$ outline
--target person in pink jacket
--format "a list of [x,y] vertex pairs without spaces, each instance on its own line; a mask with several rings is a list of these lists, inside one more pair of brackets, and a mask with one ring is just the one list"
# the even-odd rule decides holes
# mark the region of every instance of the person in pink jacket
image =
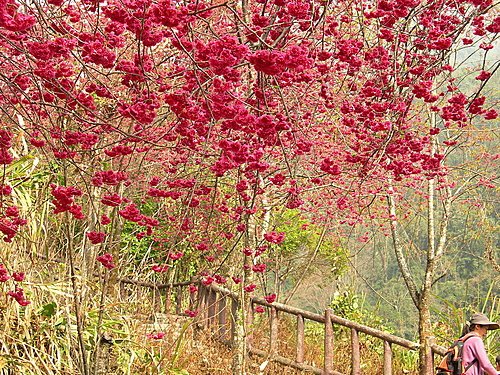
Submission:
[[489,320],[487,316],[481,313],[473,314],[468,324],[468,333],[471,337],[464,342],[463,351],[463,362],[464,368],[469,369],[464,373],[467,375],[498,375],[500,372],[495,369],[489,360],[484,346],[483,339],[489,330],[494,330],[499,328],[499,324]]

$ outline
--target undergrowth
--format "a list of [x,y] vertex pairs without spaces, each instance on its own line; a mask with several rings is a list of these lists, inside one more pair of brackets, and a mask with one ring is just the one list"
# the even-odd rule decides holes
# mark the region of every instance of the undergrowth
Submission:
[[[116,283],[107,273],[85,278],[79,275],[82,330],[81,335],[84,345],[89,375],[231,375],[232,356],[231,347],[212,339],[211,331],[198,318],[194,319],[171,313],[175,307],[175,294],[165,295],[139,285]],[[0,375],[82,375],[82,358],[74,306],[75,300],[70,280],[57,276],[67,274],[62,264],[52,264],[32,269],[23,287],[31,302],[28,306],[23,307],[6,297],[0,300]],[[320,369],[323,365],[323,325],[306,321],[304,353],[304,362]],[[361,348],[362,374],[382,374],[383,342],[360,334]],[[295,358],[297,341],[295,317],[280,313],[277,354],[291,359]],[[336,328],[334,358],[335,370],[345,374],[350,374],[350,331]],[[269,350],[269,311],[265,309],[264,313],[256,314],[251,327],[247,327],[252,335],[252,346],[262,350]],[[247,365],[249,374],[300,374],[305,373],[268,362],[266,358],[251,356]],[[416,353],[394,349],[394,373],[415,374]],[[9,287],[6,283],[0,285],[4,296]]]

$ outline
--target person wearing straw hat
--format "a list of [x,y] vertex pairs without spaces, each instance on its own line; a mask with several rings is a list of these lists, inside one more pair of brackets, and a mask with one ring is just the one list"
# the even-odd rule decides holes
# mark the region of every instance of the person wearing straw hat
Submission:
[[500,372],[495,369],[489,360],[484,346],[483,339],[489,330],[495,330],[499,328],[499,324],[495,322],[490,321],[487,316],[481,313],[473,314],[468,324],[468,333],[473,335],[469,339],[465,341],[463,348],[463,363],[464,367],[469,369],[464,373],[467,375],[498,375]]

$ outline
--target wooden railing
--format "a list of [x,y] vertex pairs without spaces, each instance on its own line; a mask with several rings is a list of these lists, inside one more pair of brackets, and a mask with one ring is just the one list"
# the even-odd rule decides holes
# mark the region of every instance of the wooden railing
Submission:
[[[383,375],[391,375],[393,371],[392,366],[393,355],[392,351],[394,344],[410,351],[419,349],[419,344],[405,339],[343,318],[333,314],[331,309],[326,309],[323,315],[275,302],[269,303],[263,299],[252,297],[249,301],[251,306],[246,323],[251,325],[254,317],[255,306],[259,305],[269,309],[269,341],[268,350],[259,349],[252,343],[252,334],[247,334],[247,345],[250,353],[285,366],[319,375],[345,375],[334,370],[334,325],[339,325],[350,329],[351,335],[351,368],[350,375],[357,375],[361,373],[361,362],[359,334],[363,333],[383,341]],[[159,293],[166,295],[166,301],[175,301],[175,314],[182,314],[186,310],[197,311],[197,323],[210,329],[214,338],[229,345],[233,343],[236,328],[234,318],[240,302],[239,296],[230,290],[214,285],[206,286],[196,281],[194,282],[198,289],[196,293],[187,293],[186,286],[194,281],[174,284],[162,284],[142,283],[122,278],[121,283],[132,283],[143,287],[155,289]],[[319,323],[324,325],[324,358],[322,368],[316,367],[305,363],[304,356],[304,331],[307,320]],[[291,359],[278,354],[279,321],[282,314],[290,314],[296,321],[296,344],[295,357]],[[432,349],[435,354],[443,355],[447,349],[433,344]]]

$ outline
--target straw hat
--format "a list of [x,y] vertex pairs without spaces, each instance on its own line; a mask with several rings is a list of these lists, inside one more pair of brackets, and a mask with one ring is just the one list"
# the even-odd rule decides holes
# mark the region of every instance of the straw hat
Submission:
[[495,330],[499,328],[500,326],[498,323],[490,321],[486,315],[481,313],[476,313],[475,315],[474,313],[470,319],[470,324],[485,326],[487,326],[488,331],[489,330]]

